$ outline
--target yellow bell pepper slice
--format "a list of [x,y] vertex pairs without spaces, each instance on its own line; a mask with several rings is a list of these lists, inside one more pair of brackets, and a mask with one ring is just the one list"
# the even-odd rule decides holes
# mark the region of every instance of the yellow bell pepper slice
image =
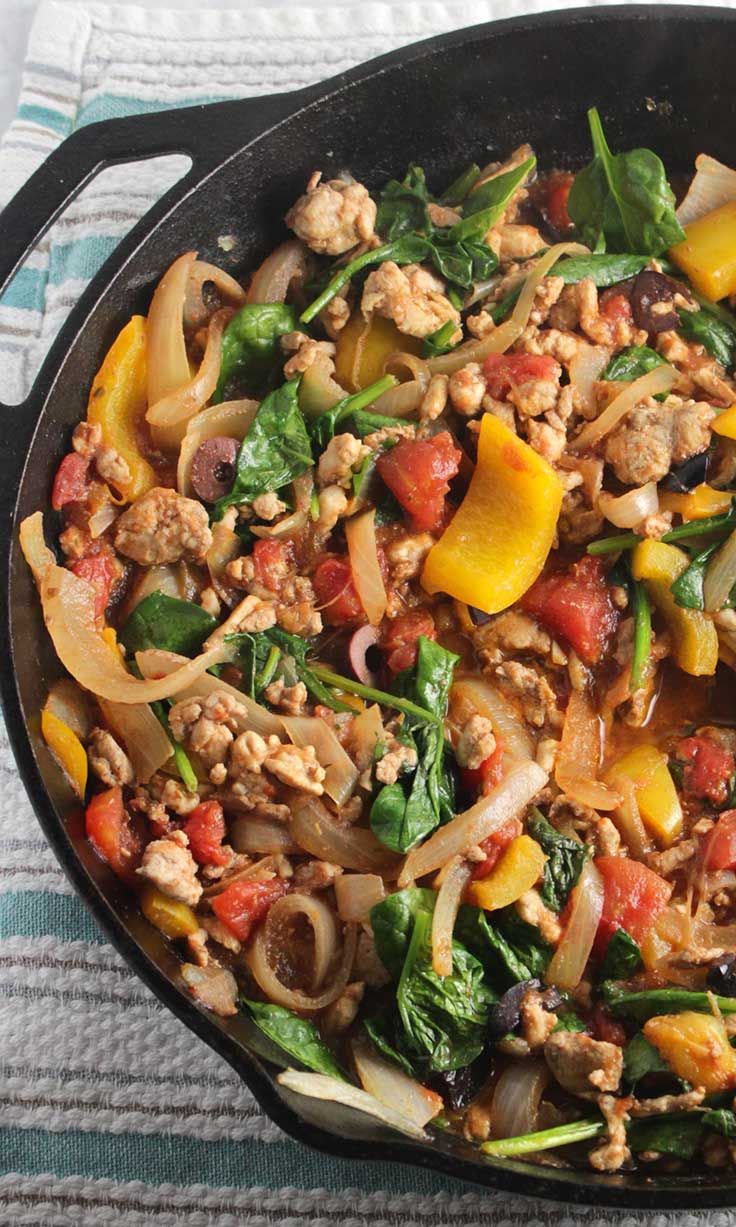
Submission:
[[47,708],[41,712],[41,731],[48,748],[62,769],[74,792],[80,799],[84,799],[88,775],[88,762],[85,748],[76,733],[62,720]]
[[147,406],[145,319],[135,315],[121,331],[106,355],[92,385],[87,410],[88,421],[101,425],[104,443],[118,452],[127,463],[131,474],[129,482],[119,488],[119,493],[127,501],[132,502],[157,484],[157,480],[154,470],[142,454],[138,440],[138,432],[142,427]]
[[736,439],[736,404],[730,407],[719,414],[712,423],[712,430],[717,434],[723,437],[731,439]]
[[[673,512],[681,515],[683,521],[696,520],[727,512],[730,508],[734,493],[715,489],[706,483],[702,483],[687,493],[664,491],[659,495],[660,510]],[[736,437],[736,418],[734,418],[734,437]]]
[[607,770],[605,780],[615,786],[615,779],[623,776],[634,782],[637,805],[644,825],[663,847],[669,848],[681,833],[683,822],[683,815],[678,795],[668,767],[667,756],[651,744],[641,744],[633,748]]
[[529,836],[523,834],[514,839],[507,847],[494,868],[488,876],[471,884],[468,893],[468,902],[489,911],[500,909],[514,902],[537,882],[543,871],[547,858],[540,845]]
[[522,596],[539,576],[552,545],[564,490],[551,465],[489,412],[482,417],[476,468],[465,498],[445,532],[428,555],[422,577],[423,588],[431,594],[442,592],[491,614],[506,609]]
[[677,605],[670,590],[671,585],[688,566],[689,560],[686,554],[675,546],[649,539],[639,543],[633,551],[631,565],[634,578],[644,581],[649,594],[671,633],[675,663],[686,673],[696,676],[709,676],[715,674],[718,658],[718,636],[712,621],[701,611],[683,608]]
[[653,1017],[644,1024],[643,1033],[673,1070],[675,1074],[696,1086],[704,1087],[708,1094],[735,1088],[736,1084],[736,1050],[730,1045],[724,1023],[713,1015],[691,1011],[685,1011],[678,1014]]
[[670,258],[688,275],[694,287],[714,302],[736,292],[736,201],[731,201],[684,227],[686,238],[670,249]]
[[141,910],[147,919],[168,938],[175,939],[186,937],[197,931],[199,924],[194,912],[189,906],[168,896],[153,886],[146,886],[140,896]]
[[393,322],[380,316],[374,316],[367,322],[357,310],[337,336],[335,361],[335,379],[351,392],[356,392],[379,379],[384,373],[384,365],[387,358],[395,352],[406,352],[417,355],[422,351],[422,340],[402,334]]

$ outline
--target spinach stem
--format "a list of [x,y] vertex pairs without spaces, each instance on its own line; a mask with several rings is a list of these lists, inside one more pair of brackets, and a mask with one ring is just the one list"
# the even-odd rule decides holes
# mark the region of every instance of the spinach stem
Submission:
[[255,687],[258,691],[264,689],[273,679],[277,669],[281,655],[281,649],[277,646],[272,644],[264,668],[255,676]]
[[513,1157],[572,1144],[596,1138],[605,1131],[605,1124],[601,1119],[589,1118],[535,1132],[510,1138],[500,1139],[483,1143],[480,1148],[482,1153],[491,1157]]
[[198,779],[190,761],[183,747],[173,736],[170,728],[165,704],[161,701],[156,701],[151,704],[154,714],[164,729],[171,743],[173,756],[176,767],[182,781],[188,792],[197,793],[199,786]]
[[328,685],[363,698],[395,709],[412,716],[426,723],[440,725],[444,722],[432,713],[411,701],[374,688],[335,673],[321,666],[313,665],[311,670],[318,680]]
[[632,693],[642,687],[645,670],[650,656],[652,633],[652,623],[651,606],[645,586],[642,582],[632,579],[633,597],[634,627],[633,652],[631,666],[630,689]]
[[345,284],[357,273],[369,265],[390,259],[394,250],[394,243],[390,242],[372,250],[366,251],[340,269],[330,281],[322,292],[302,313],[300,317],[300,322],[306,324],[311,322],[336,295]]
[[479,179],[481,172],[479,166],[473,163],[452,182],[439,198],[441,204],[450,205],[456,205],[462,203]]
[[[734,521],[729,512],[728,519],[722,515],[715,516],[682,524],[664,534],[661,539],[666,544],[710,534],[729,535],[734,529]],[[644,538],[634,533],[626,533],[600,539],[591,543],[587,548],[587,554],[599,556],[635,547]]]

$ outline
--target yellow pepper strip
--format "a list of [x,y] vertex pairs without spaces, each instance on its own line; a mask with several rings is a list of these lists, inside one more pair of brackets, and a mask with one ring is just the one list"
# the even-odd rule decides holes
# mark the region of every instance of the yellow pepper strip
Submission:
[[[696,520],[727,512],[730,508],[733,497],[733,492],[718,490],[702,482],[688,493],[682,493],[663,491],[659,497],[660,510],[680,514],[684,522]],[[736,437],[736,418],[734,418],[734,437]]]
[[145,886],[140,898],[141,910],[147,919],[168,938],[173,939],[183,938],[192,934],[199,928],[197,918],[189,906],[166,895],[153,886]]
[[397,352],[406,352],[417,355],[421,352],[422,340],[402,334],[393,322],[377,315],[367,322],[357,310],[343,329],[339,331],[336,344],[335,375],[337,382],[350,391],[357,392],[380,378],[384,373],[384,364],[390,355]]
[[736,403],[722,412],[715,418],[711,425],[712,430],[719,435],[731,439],[736,439]]
[[723,1021],[709,1014],[685,1011],[678,1014],[657,1016],[648,1020],[643,1027],[644,1035],[657,1049],[662,1057],[677,1075],[696,1086],[703,1086],[708,1094],[734,1088],[736,1084],[736,1051],[731,1047]]
[[710,299],[716,301],[736,292],[736,201],[731,201],[684,227],[686,237],[683,241],[670,249],[670,257],[688,276],[695,288]]
[[675,546],[649,539],[639,543],[632,553],[631,565],[634,578],[644,581],[649,594],[671,633],[675,663],[685,672],[695,676],[714,675],[718,660],[718,636],[712,621],[702,611],[678,607],[670,590],[671,585],[687,567],[689,562],[687,555]]
[[80,799],[84,799],[88,775],[88,761],[85,749],[76,733],[63,721],[50,710],[44,709],[41,714],[41,728],[44,739],[52,754],[61,767],[74,792]]
[[154,470],[141,453],[138,437],[147,409],[146,373],[145,320],[142,316],[134,316],[119,334],[107,354],[92,384],[87,413],[88,420],[101,426],[105,445],[114,448],[127,463],[131,474],[130,481],[118,489],[126,501],[132,502],[155,485],[157,480]]
[[488,613],[496,613],[510,606],[523,595],[539,576],[553,542],[564,488],[548,463],[491,413],[482,417],[476,468],[467,493],[446,531],[428,555],[421,580],[427,593],[442,592]]
[[468,893],[468,902],[489,911],[500,909],[514,902],[537,882],[543,871],[547,858],[539,844],[528,835],[520,835],[508,845],[494,868],[488,876],[471,884]]
[[683,822],[683,815],[678,795],[667,765],[667,756],[651,744],[640,744],[629,751],[606,772],[606,780],[612,783],[621,776],[631,779],[634,784],[637,804],[644,825],[663,847],[669,848],[681,833]]

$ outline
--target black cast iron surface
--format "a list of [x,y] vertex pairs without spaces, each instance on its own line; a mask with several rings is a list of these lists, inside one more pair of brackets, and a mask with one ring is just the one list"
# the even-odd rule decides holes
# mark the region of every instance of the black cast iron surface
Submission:
[[[241,1074],[266,1112],[293,1137],[336,1156],[408,1163],[518,1194],[626,1208],[699,1208],[736,1204],[736,1175],[686,1170],[674,1176],[611,1175],[538,1167],[523,1162],[483,1163],[462,1140],[442,1135],[426,1147],[403,1139],[353,1111],[285,1093],[274,1083],[273,1068],[255,1053],[253,1029],[246,1019],[219,1020],[198,1010],[181,987],[176,960],[84,840],[82,819],[39,737],[38,715],[50,683],[59,673],[29,574],[17,547],[17,522],[40,507],[51,530],[56,527],[48,502],[50,484],[74,425],[85,413],[87,391],[107,346],[132,312],[146,312],[154,284],[176,257],[188,248],[233,272],[250,267],[285,234],[281,218],[315,168],[336,172],[346,168],[373,189],[414,160],[425,167],[431,184],[447,183],[469,162],[500,158],[524,140],[532,141],[542,166],[578,165],[590,155],[585,110],[598,105],[612,148],[645,145],[661,153],[670,171],[689,171],[702,148],[728,163],[734,163],[736,13],[725,9],[655,6],[566,11],[502,22],[453,33],[392,53],[324,84],[289,95],[206,106],[93,125],[72,136],[47,161],[0,216],[0,291],[51,222],[98,170],[110,164],[181,151],[192,156],[193,168],[123,241],[87,290],[61,331],[26,402],[12,409],[1,405],[3,428],[0,493],[0,647],[2,692],[9,732],[22,777],[45,833],[70,879],[112,942],[161,1000]],[[233,233],[240,240],[228,257],[218,248],[217,236]]]

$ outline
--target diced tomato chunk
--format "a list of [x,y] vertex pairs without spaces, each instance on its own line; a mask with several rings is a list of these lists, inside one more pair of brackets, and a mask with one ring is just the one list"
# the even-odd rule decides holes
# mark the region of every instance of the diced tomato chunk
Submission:
[[723,813],[707,838],[704,856],[704,869],[709,870],[716,870],[733,869],[736,865],[736,810],[732,809]]
[[192,811],[184,825],[183,829],[188,838],[191,853],[198,864],[209,864],[219,866],[228,864],[230,856],[221,846],[226,832],[223,809],[219,801],[204,801]]
[[731,751],[705,736],[698,735],[685,738],[679,742],[675,751],[676,758],[684,763],[683,782],[684,790],[687,795],[709,801],[716,806],[724,804],[728,798],[730,782],[736,771],[736,762]]
[[546,190],[546,199],[542,206],[543,214],[556,231],[560,233],[570,229],[573,224],[570,218],[567,207],[568,200],[575,175],[569,172],[558,172],[549,176],[544,186]]
[[481,879],[489,875],[495,866],[505,848],[522,833],[523,829],[520,819],[509,819],[496,831],[480,843],[479,847],[485,854],[485,860],[474,865],[471,875],[471,880]]
[[534,616],[551,632],[565,638],[585,664],[594,665],[600,661],[616,628],[619,615],[613,603],[601,560],[587,555],[570,569],[541,576],[522,598],[521,607]]
[[636,943],[642,942],[667,904],[672,890],[671,884],[645,865],[625,857],[603,856],[595,859],[595,865],[603,880],[604,890],[604,902],[596,940],[595,951],[599,957],[603,955],[610,939],[619,928],[624,928]]
[[484,760],[478,768],[460,768],[460,778],[463,789],[471,797],[486,795],[500,782],[503,774],[503,764],[504,748],[501,740],[497,736],[495,749],[490,756]]
[[212,899],[212,907],[219,920],[242,942],[247,941],[254,927],[264,919],[273,903],[286,893],[287,885],[281,877],[269,880],[253,880],[247,879],[234,882],[219,894]]
[[88,477],[89,461],[74,451],[67,454],[62,460],[56,473],[52,489],[51,502],[53,509],[58,511],[68,503],[82,501],[86,496],[89,484]]
[[264,538],[256,541],[252,554],[256,580],[272,592],[278,592],[283,581],[294,565],[293,548],[290,542]]
[[121,878],[129,880],[140,863],[143,849],[143,841],[140,831],[136,826],[124,806],[122,788],[118,786],[93,796],[86,809],[85,818],[86,835],[98,856]]
[[422,636],[432,640],[436,640],[436,630],[432,616],[428,611],[416,610],[399,616],[387,622],[381,646],[386,655],[386,665],[393,675],[413,666],[416,662],[418,647],[418,639]]
[[410,525],[416,531],[438,531],[443,525],[446,495],[449,491],[449,482],[458,472],[462,455],[449,432],[445,431],[429,439],[404,439],[377,459],[376,468],[381,478],[410,517]]
[[91,552],[71,564],[70,568],[73,573],[90,584],[95,591],[95,614],[99,619],[103,616],[110,599],[111,589],[117,575],[114,557],[109,547],[104,542],[95,543]]
[[632,323],[633,315],[629,297],[618,288],[613,287],[601,294],[599,300],[599,314],[610,324],[615,325],[621,323]]
[[365,614],[353,580],[350,561],[329,555],[320,561],[312,577],[312,581],[318,604],[325,622],[334,626],[358,624],[365,621]]
[[590,1029],[595,1039],[621,1046],[625,1045],[627,1038],[626,1030],[622,1023],[612,1017],[601,1004],[597,1003],[593,1009],[590,1020]]
[[496,400],[505,400],[512,388],[519,386],[532,380],[547,380],[558,381],[562,370],[552,355],[532,355],[520,353],[491,353],[483,363],[483,372],[489,394]]

